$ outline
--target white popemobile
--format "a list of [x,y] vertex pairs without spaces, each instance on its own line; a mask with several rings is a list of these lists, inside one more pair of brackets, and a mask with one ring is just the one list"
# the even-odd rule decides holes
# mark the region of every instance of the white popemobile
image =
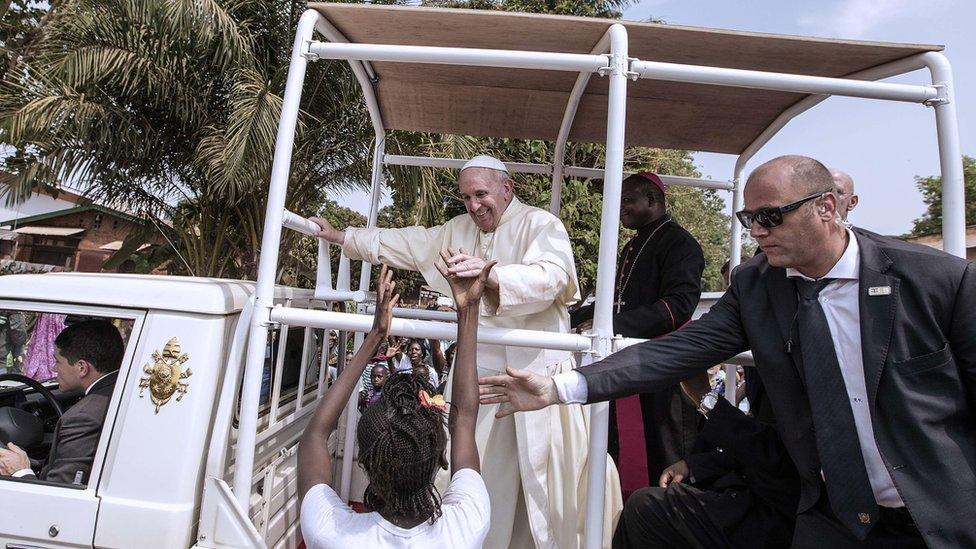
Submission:
[[[349,261],[343,258],[334,285],[325,245],[320,243],[317,287],[313,291],[274,286],[282,226],[310,235],[315,224],[284,209],[296,121],[307,63],[325,59],[347,60],[362,88],[375,132],[370,226],[375,225],[385,165],[459,168],[465,159],[406,157],[384,153],[387,130],[410,130],[555,141],[555,156],[546,164],[507,163],[508,171],[552,175],[552,211],[558,214],[563,177],[604,179],[594,332],[582,335],[490,328],[479,331],[481,342],[582,352],[586,363],[633,342],[612,337],[611,314],[624,144],[728,153],[738,157],[730,182],[663,175],[665,182],[731,191],[733,211],[742,207],[740,176],[747,161],[791,119],[832,95],[922,104],[934,109],[942,171],[945,251],[964,255],[963,177],[950,67],[939,46],[829,40],[594,19],[480,11],[343,4],[313,4],[298,22],[278,133],[257,282],[171,277],[77,273],[0,276],[0,315],[21,312],[38,326],[85,316],[111,319],[126,337],[126,353],[108,410],[87,485],[68,485],[9,477],[0,478],[0,541],[7,549],[41,547],[297,547],[301,542],[296,484],[295,447],[315,403],[328,389],[328,357],[353,332],[358,343],[373,321],[368,313],[370,269],[364,269],[358,290],[350,290]],[[31,457],[45,459],[60,409],[80,396],[59,392],[55,381],[42,384],[0,375],[0,408],[11,407],[0,430],[8,440],[29,440]],[[606,436],[591,436],[585,547],[601,546]],[[456,331],[452,315],[398,309],[392,334],[450,339]],[[338,440],[340,495],[357,492],[352,445],[357,410],[351,400]],[[606,167],[600,170],[563,165],[569,140],[606,143]],[[928,68],[928,84],[894,84],[878,80]],[[606,406],[593,406],[592,433],[606,433]],[[739,263],[740,228],[731,224],[731,265]],[[332,312],[335,301],[357,303],[357,313]],[[326,329],[343,330],[331,349]]]

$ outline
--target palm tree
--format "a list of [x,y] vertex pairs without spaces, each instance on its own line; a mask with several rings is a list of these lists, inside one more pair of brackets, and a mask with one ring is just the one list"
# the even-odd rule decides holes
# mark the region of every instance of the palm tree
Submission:
[[[6,172],[2,177],[12,190],[11,200],[69,181],[86,189],[88,196],[162,221],[149,222],[142,234],[133,235],[117,256],[122,260],[153,234],[162,233],[168,243],[156,261],[170,260],[170,271],[207,276],[254,277],[282,94],[295,24],[305,5],[300,1],[192,0],[66,0],[47,15],[45,31],[19,69],[9,72],[0,91],[0,129],[15,152],[6,159]],[[313,213],[324,198],[325,189],[363,185],[372,136],[357,87],[341,63],[318,63],[310,65],[296,140],[287,207],[304,215]]]

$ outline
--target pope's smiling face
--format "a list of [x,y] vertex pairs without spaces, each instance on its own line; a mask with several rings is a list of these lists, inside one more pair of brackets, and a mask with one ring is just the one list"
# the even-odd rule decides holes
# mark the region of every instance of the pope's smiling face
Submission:
[[494,231],[498,225],[504,212],[512,199],[512,180],[503,172],[486,168],[469,168],[462,171],[458,180],[459,190],[467,212],[478,228],[486,232]]

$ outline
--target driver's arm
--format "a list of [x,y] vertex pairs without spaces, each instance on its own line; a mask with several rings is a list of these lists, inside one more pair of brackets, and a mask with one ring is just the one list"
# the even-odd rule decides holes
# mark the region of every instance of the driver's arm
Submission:
[[0,446],[0,475],[5,475],[17,478],[25,477],[32,478],[36,476],[33,468],[36,464],[35,460],[30,460],[25,451],[14,443],[10,442],[5,446]]
[[70,415],[66,414],[62,419],[55,433],[54,441],[47,462],[40,475],[40,480],[70,484],[86,484],[94,461],[95,453],[101,433],[103,421],[91,414],[77,413],[82,411],[71,410]]

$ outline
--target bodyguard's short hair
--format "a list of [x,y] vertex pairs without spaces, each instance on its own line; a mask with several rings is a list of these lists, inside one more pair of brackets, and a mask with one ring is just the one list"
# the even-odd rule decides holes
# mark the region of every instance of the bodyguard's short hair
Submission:
[[822,192],[833,191],[835,186],[830,170],[822,163],[812,158],[799,155],[785,155],[773,159],[759,166],[749,175],[746,185],[752,180],[761,176],[773,169],[784,167],[788,170],[790,180],[801,196]]
[[103,374],[119,370],[124,354],[124,343],[118,329],[111,323],[105,320],[88,320],[69,325],[55,338],[55,344],[60,354],[72,363],[83,360],[91,364],[95,370]]

